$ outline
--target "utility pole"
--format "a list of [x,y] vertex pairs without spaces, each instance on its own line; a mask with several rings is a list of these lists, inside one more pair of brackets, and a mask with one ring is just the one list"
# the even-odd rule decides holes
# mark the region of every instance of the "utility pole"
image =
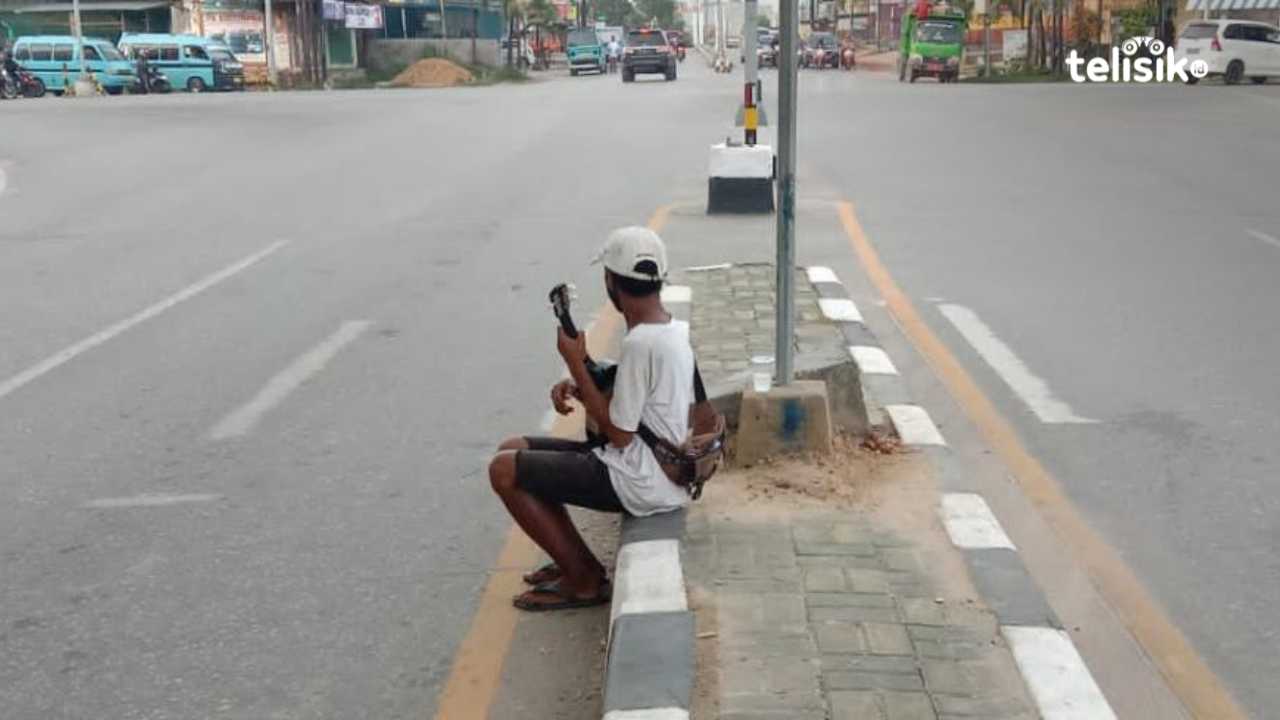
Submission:
[[795,196],[797,81],[796,43],[799,29],[798,0],[779,0],[780,28],[781,39],[778,63],[778,167],[777,188],[778,196],[776,266],[776,308],[775,341],[776,383],[781,386],[791,383],[793,379],[795,249]]
[[266,58],[266,62],[269,86],[273,88],[277,85],[277,73],[274,49],[275,42],[274,33],[272,0],[264,0],[265,28],[264,51]]
[[716,7],[717,12],[716,21],[716,34],[718,54],[724,54],[726,49],[725,28],[725,21],[723,4],[723,0],[716,0]]
[[744,104],[743,109],[744,143],[749,146],[756,145],[759,112],[757,108],[757,92],[758,84],[757,51],[758,33],[756,23],[756,16],[758,8],[757,0],[745,0],[744,7],[743,37],[742,41],[744,64]]
[[80,5],[79,0],[73,0],[73,12],[74,30],[78,51],[80,74],[82,80],[88,76],[87,66],[85,56],[82,28]]
[[991,30],[991,19],[989,14],[983,13],[984,39],[984,46],[983,50],[984,56],[984,77],[992,77],[990,52]]
[[[438,0],[438,4],[440,16],[441,37],[445,51],[444,53],[446,57],[449,55],[447,41],[448,36],[447,32],[446,15],[446,10],[444,0]],[[541,52],[541,47],[538,51]]]
[[990,30],[991,22],[986,0],[975,0],[972,9],[973,12],[982,16],[984,32],[983,39],[983,77],[990,77],[992,74],[990,64]]

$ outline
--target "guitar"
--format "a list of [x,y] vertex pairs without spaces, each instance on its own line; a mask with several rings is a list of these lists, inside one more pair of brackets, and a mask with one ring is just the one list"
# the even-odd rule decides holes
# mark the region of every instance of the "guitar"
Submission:
[[[562,283],[553,287],[549,294],[549,299],[554,314],[567,335],[573,338],[577,338],[579,333],[573,320],[570,311],[573,295],[573,286]],[[617,365],[613,363],[596,361],[588,355],[586,359],[586,365],[587,371],[593,382],[600,391],[607,394],[611,392],[617,374]]]

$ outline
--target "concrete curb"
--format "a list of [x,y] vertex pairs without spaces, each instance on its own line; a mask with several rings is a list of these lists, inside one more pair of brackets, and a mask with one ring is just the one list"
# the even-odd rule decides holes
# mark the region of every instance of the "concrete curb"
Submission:
[[[681,555],[681,542],[684,536],[686,511],[682,510],[645,517],[623,517],[616,563],[604,688],[604,720],[688,720],[694,675],[694,617],[688,606]],[[661,293],[664,304],[673,317],[688,322],[691,312],[691,293],[688,287],[668,284]]]
[[[937,512],[954,546],[961,551],[977,589],[993,613],[1040,714],[1047,720],[1086,718],[1093,720],[1115,720],[1115,715],[1037,583],[1032,579],[1015,547],[981,495],[974,493],[944,493]],[[823,314],[839,325],[861,377],[860,388],[871,428],[895,434],[904,445],[925,453],[939,477],[957,478],[964,471],[926,410],[911,403],[909,393],[895,366],[864,322],[843,284],[829,267],[809,267],[806,273],[820,296]]]
[[686,513],[684,509],[651,517],[624,517],[616,566],[604,691],[604,720],[688,720],[694,676],[694,615],[688,608],[680,546],[684,534]]

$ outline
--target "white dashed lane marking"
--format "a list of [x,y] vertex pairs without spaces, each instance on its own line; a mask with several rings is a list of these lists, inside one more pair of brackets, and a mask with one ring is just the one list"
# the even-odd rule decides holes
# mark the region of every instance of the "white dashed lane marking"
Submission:
[[94,509],[107,509],[149,507],[159,507],[190,503],[209,502],[221,499],[222,495],[212,494],[144,494],[130,497],[106,498],[94,500],[87,503],[83,507]]
[[320,372],[343,348],[361,335],[371,324],[367,321],[352,321],[344,324],[334,333],[318,345],[305,353],[269,381],[254,398],[228,415],[214,427],[210,434],[212,440],[224,440],[245,435],[269,412],[280,404],[295,390],[306,381]]
[[288,244],[288,241],[279,241],[223,269],[218,271],[137,313],[61,350],[35,365],[0,383],[0,400],[6,396],[84,353],[109,341],[136,326],[194,297],[245,270]]
[[1055,396],[1045,381],[1031,371],[1013,350],[1006,344],[969,308],[952,304],[938,305],[940,311],[956,328],[984,360],[1028,406],[1042,422],[1061,424],[1087,424],[1099,421],[1078,416],[1069,405]]
[[1278,249],[1280,249],[1280,240],[1260,231],[1249,229],[1246,231],[1252,236],[1260,241]]

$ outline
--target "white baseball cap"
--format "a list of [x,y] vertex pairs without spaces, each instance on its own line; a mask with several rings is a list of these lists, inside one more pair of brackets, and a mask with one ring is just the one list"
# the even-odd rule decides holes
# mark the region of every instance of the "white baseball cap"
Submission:
[[592,263],[604,263],[605,268],[620,276],[647,281],[659,281],[665,279],[668,269],[665,245],[657,233],[647,227],[629,226],[613,230],[608,237],[604,246]]

